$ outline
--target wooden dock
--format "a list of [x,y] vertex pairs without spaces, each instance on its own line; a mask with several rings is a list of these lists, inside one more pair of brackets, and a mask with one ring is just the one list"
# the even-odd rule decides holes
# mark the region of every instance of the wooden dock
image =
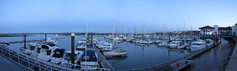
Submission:
[[113,67],[102,54],[95,44],[94,43],[94,47],[93,47],[98,56],[100,60],[99,61],[101,64],[103,68],[110,69],[110,71],[115,71],[115,69]]

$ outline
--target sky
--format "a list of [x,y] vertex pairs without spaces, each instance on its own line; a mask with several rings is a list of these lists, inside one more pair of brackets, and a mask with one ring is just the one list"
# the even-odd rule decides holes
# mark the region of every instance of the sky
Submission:
[[[48,33],[53,32],[85,32],[86,26],[87,21],[88,23],[88,32],[95,32],[102,33],[113,32],[113,28],[115,31],[115,33],[135,33],[166,32],[175,31],[196,30],[200,27],[208,25],[212,26],[214,25],[223,26],[221,27],[231,26],[237,23],[237,0],[0,0],[0,33],[35,33],[44,32]],[[112,27],[114,23],[114,28]]]

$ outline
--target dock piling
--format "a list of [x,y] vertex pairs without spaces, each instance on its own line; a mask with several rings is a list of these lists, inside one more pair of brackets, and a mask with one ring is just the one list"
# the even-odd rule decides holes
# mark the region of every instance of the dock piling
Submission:
[[26,35],[24,33],[23,37],[24,35],[24,47],[26,50]]
[[47,34],[45,32],[45,43],[47,40]]
[[74,64],[74,54],[75,52],[74,45],[75,41],[74,43],[75,39],[75,34],[73,32],[71,35],[71,55],[72,53],[71,58],[71,63]]

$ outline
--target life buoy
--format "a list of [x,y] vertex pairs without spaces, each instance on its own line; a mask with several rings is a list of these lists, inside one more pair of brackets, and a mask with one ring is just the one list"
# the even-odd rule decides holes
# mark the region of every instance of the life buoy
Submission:
[[176,67],[179,67],[180,63],[176,63]]

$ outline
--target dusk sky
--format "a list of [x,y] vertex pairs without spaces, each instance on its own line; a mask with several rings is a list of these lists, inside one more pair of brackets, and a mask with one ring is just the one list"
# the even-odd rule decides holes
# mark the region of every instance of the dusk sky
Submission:
[[215,25],[226,27],[224,26],[231,26],[237,23],[237,0],[0,0],[0,33],[40,32],[85,32],[86,23],[88,20],[88,32],[112,32],[112,28],[113,20],[115,20],[115,26],[116,32],[143,32],[144,28],[147,32],[176,31],[191,30],[191,27],[194,31],[199,29],[197,28],[208,25],[212,26]]

